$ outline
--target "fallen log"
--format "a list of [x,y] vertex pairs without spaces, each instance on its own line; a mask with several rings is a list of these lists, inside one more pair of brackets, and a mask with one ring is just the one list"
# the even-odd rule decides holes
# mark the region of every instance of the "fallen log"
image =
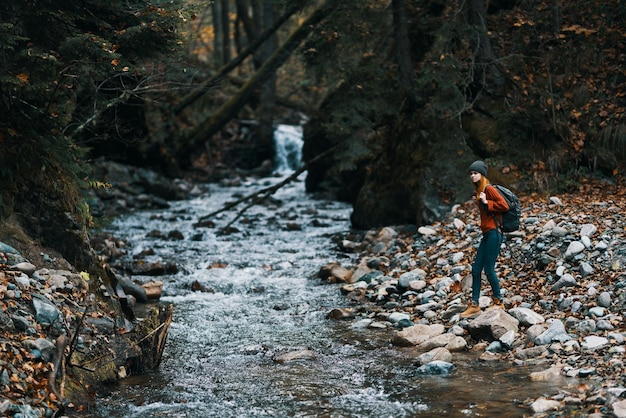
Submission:
[[293,173],[278,183],[255,192],[239,199],[233,202],[228,203],[219,209],[199,218],[197,222],[193,224],[194,228],[203,227],[214,225],[209,219],[220,213],[225,212],[235,207],[244,202],[248,202],[227,225],[222,228],[223,232],[229,230],[233,223],[238,219],[250,208],[268,198],[281,188],[293,181],[313,164],[336,150],[342,144],[338,144],[321,153],[310,160]]

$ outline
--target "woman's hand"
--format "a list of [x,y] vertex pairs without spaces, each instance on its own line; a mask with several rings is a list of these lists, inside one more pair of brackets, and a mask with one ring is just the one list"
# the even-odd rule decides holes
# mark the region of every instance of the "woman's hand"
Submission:
[[486,196],[487,195],[483,192],[481,192],[479,196],[480,200],[483,204],[488,204]]

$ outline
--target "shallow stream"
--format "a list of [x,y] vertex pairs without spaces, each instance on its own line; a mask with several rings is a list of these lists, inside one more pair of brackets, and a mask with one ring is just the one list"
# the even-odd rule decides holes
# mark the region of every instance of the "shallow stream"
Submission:
[[[349,229],[350,208],[345,204],[315,199],[305,195],[303,182],[298,181],[280,189],[267,204],[250,208],[234,225],[239,231],[226,236],[217,234],[219,228],[232,220],[236,212],[222,213],[214,219],[218,227],[196,229],[192,226],[198,219],[229,202],[281,180],[277,178],[251,181],[236,187],[209,186],[201,197],[174,203],[169,210],[140,212],[118,219],[110,231],[132,243],[131,255],[151,248],[155,253],[152,260],[174,261],[180,268],[179,274],[161,278],[164,282],[164,301],[174,303],[174,317],[161,366],[158,371],[126,379],[98,402],[97,409],[88,413],[90,417],[375,417],[517,417],[531,415],[524,401],[546,394],[551,395],[567,382],[530,382],[529,372],[547,367],[516,367],[506,363],[481,363],[473,353],[455,354],[452,360],[458,368],[449,376],[423,376],[415,373],[415,350],[389,345],[391,330],[353,329],[350,322],[325,319],[331,308],[348,306],[336,285],[326,284],[312,277],[327,262],[337,260],[348,266],[350,261],[336,251],[331,237]],[[174,229],[183,233],[184,240],[163,240],[146,237],[154,228],[166,234]],[[304,359],[283,363],[275,361],[276,356],[303,350],[312,351]],[[195,280],[210,291],[192,292],[189,285]]]

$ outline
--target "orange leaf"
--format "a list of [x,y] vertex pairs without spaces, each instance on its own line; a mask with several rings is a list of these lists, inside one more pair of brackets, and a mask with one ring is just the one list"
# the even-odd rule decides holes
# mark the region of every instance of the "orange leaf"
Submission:
[[15,76],[24,83],[28,83],[29,81],[29,76],[27,74],[21,73]]

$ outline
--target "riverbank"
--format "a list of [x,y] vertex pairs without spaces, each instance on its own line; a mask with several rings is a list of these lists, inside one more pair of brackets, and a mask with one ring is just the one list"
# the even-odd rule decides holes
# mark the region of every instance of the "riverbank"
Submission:
[[482,361],[497,361],[520,365],[545,364],[544,371],[529,375],[527,379],[536,380],[571,377],[571,389],[524,401],[529,412],[542,416],[626,416],[626,378],[624,372],[626,289],[626,219],[623,215],[626,199],[623,189],[611,184],[582,183],[579,193],[549,196],[520,196],[523,209],[521,230],[508,235],[496,267],[503,288],[505,309],[487,309],[491,303],[490,287],[484,278],[480,303],[482,311],[473,318],[461,319],[458,314],[466,308],[471,292],[471,263],[481,235],[478,226],[478,213],[472,201],[458,206],[440,223],[417,228],[389,227],[369,231],[362,236],[344,240],[340,245],[343,251],[360,253],[359,265],[348,266],[332,263],[322,268],[318,275],[330,282],[343,282],[341,289],[349,302],[330,313],[329,318],[353,321],[353,327],[366,333],[372,330],[388,329],[387,337],[393,345],[414,348],[417,364],[424,373],[446,374],[454,371],[455,353],[470,350]]
[[[3,219],[0,228],[0,361],[0,416],[47,417],[79,413],[92,407],[98,395],[117,382],[134,373],[140,373],[158,368],[172,317],[172,305],[159,303],[158,299],[146,300],[153,287],[142,287],[107,269],[97,269],[103,276],[93,276],[84,271],[79,271],[59,252],[33,240],[15,219]],[[168,207],[168,200],[186,198],[193,192],[188,182],[169,182],[151,172],[106,162],[99,168],[106,171],[106,180],[111,182],[111,187],[92,189],[93,215],[104,220],[112,219],[125,211]],[[85,252],[95,251],[103,265],[119,250],[113,242],[95,234]],[[151,264],[146,269],[159,267]]]
[[[320,270],[320,275],[326,282],[339,283],[347,304],[329,310],[328,318],[350,320],[355,331],[372,338],[387,340],[415,358],[416,374],[453,374],[456,366],[467,360],[468,353],[483,361],[494,361],[516,365],[545,365],[544,371],[527,377],[534,380],[571,379],[571,389],[524,401],[524,408],[538,416],[623,416],[624,382],[623,372],[624,328],[623,322],[626,249],[623,240],[626,227],[621,212],[625,202],[623,192],[611,185],[586,184],[577,194],[552,196],[521,196],[524,207],[522,230],[509,236],[497,268],[505,291],[505,310],[491,310],[476,318],[461,321],[457,315],[465,308],[469,295],[469,265],[480,238],[473,202],[458,206],[440,223],[419,228],[413,226],[391,227],[349,234],[336,243],[343,252],[361,255],[358,265],[329,264]],[[2,360],[8,364],[2,412],[7,415],[26,412],[36,416],[48,416],[64,405],[48,382],[57,347],[40,356],[41,349],[31,343],[40,337],[53,344],[60,332],[51,327],[34,324],[32,336],[24,338],[25,331],[4,329],[2,337],[6,350]],[[5,256],[1,274],[6,288],[3,300],[9,308],[7,318],[16,324],[16,314],[31,308],[8,296],[10,291],[21,290],[21,301],[33,300],[24,290],[18,288],[19,277],[28,276],[31,288],[51,299],[68,320],[76,319],[85,297],[85,277],[76,272],[58,254],[46,253],[46,249],[33,246],[21,254],[32,258],[33,266],[18,263],[29,261]],[[95,206],[107,217],[126,209],[161,208],[168,206],[167,199],[155,196],[142,189],[145,178],[132,171],[131,176],[142,180],[134,183],[125,179],[111,191],[97,190],[102,197]],[[110,323],[107,312],[94,309],[90,315],[89,324],[95,344],[83,342],[82,346],[107,346],[96,342],[111,338],[101,330]],[[125,244],[113,237],[93,237],[92,245],[105,261],[118,257]],[[139,259],[131,266],[133,274],[165,274],[168,266]],[[186,197],[204,193],[192,184],[178,183],[175,188]],[[63,290],[52,286],[48,271],[53,270],[68,281]],[[293,230],[298,221],[296,213],[284,213],[286,228]],[[109,382],[124,378],[124,368],[110,368]],[[314,213],[310,225],[319,225],[331,220]],[[484,287],[483,308],[489,304],[488,287]],[[180,242],[164,230],[159,234],[174,242]],[[114,334],[121,325],[107,328]],[[77,412],[83,406],[70,405]]]

